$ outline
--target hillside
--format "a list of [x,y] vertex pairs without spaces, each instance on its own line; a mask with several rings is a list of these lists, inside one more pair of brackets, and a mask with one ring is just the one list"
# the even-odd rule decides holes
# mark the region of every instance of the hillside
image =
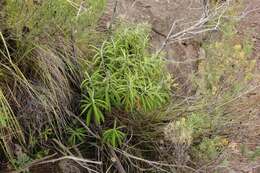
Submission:
[[0,161],[0,172],[7,173],[153,173],[256,173],[260,172],[260,22],[260,0],[184,0],[180,1],[168,0],[18,0],[0,0]]

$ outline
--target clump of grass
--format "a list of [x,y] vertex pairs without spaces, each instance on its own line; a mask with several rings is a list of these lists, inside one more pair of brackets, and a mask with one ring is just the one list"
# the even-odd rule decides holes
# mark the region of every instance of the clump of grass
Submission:
[[111,145],[112,147],[116,147],[120,146],[123,142],[126,136],[127,135],[120,130],[125,127],[121,126],[122,127],[117,127],[116,122],[115,120],[114,125],[112,129],[107,129],[107,130],[103,132],[103,139],[104,143],[108,144],[106,145]]
[[[3,8],[1,7],[0,29],[1,33],[0,58],[1,56],[0,68],[1,74],[0,83],[3,107],[0,111],[4,111],[0,121],[0,125],[1,133],[8,133],[1,135],[4,138],[9,135],[8,143],[5,139],[1,139],[2,149],[6,151],[10,160],[8,148],[13,143],[20,141],[19,145],[24,145],[23,150],[33,156],[34,149],[44,150],[43,144],[52,138],[56,138],[61,141],[64,136],[64,129],[67,129],[71,120],[71,115],[78,115],[78,106],[79,102],[76,98],[80,95],[81,68],[79,64],[82,55],[81,50],[77,48],[78,41],[84,39],[80,36],[93,29],[105,4],[105,0],[92,0],[82,3],[82,11],[79,13],[80,2],[63,0],[54,1],[50,0],[44,1],[19,1],[6,0]],[[71,139],[70,143],[78,139]]]
[[249,159],[251,160],[249,161],[254,161],[260,158],[260,146],[256,146],[255,149],[250,149],[246,144],[242,144],[240,147],[240,151],[242,155]]
[[25,2],[21,0],[15,1],[10,0],[6,0],[6,4],[4,10],[6,26],[7,28],[11,28],[14,30],[16,37],[24,40],[24,36],[30,40],[35,40],[40,38],[41,44],[43,37],[47,37],[49,42],[53,36],[61,35],[60,36],[69,38],[71,34],[72,30],[72,25],[74,29],[77,29],[78,35],[82,34],[92,27],[94,27],[105,5],[106,0],[92,0],[82,3],[79,1],[56,0],[56,1],[49,0],[38,2],[30,0]]
[[9,159],[12,159],[14,154],[12,150],[9,145],[13,137],[14,138],[22,145],[25,143],[25,138],[19,123],[16,118],[9,104],[2,91],[1,89],[0,94],[0,114],[1,112],[0,121],[0,145]]

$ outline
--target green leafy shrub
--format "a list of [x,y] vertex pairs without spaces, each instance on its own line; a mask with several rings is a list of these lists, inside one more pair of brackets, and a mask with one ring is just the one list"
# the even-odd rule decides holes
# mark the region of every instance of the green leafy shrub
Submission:
[[86,129],[84,128],[69,128],[68,127],[67,132],[69,136],[68,141],[71,145],[76,145],[78,143],[83,142],[85,137],[86,137]]
[[227,143],[227,140],[218,136],[214,137],[216,138],[203,138],[203,139],[199,145],[192,147],[192,153],[193,157],[195,157],[197,161],[203,162],[207,161],[206,162],[210,161],[216,158],[222,151]]
[[[171,143],[170,146],[175,146],[171,150],[172,155],[171,158],[174,158],[174,162],[179,163],[186,163],[188,162],[187,158],[191,158],[196,161],[196,163],[203,164],[216,158],[223,150],[228,144],[228,140],[216,134],[214,134],[219,126],[219,121],[214,116],[210,116],[206,113],[201,112],[197,112],[185,117],[183,117],[176,121],[170,123],[166,126],[164,130],[164,134],[165,140]],[[179,156],[173,156],[177,154]]]
[[243,116],[241,112],[237,113],[236,98],[244,91],[248,89],[249,83],[253,80],[256,61],[250,57],[252,50],[252,42],[245,37],[241,37],[236,30],[236,22],[232,21],[227,21],[220,27],[221,31],[221,36],[203,43],[203,48],[206,54],[205,58],[198,63],[198,72],[194,78],[194,84],[196,87],[196,94],[197,98],[194,104],[195,109],[192,115],[188,116],[187,120],[192,127],[193,131],[193,142],[190,153],[192,157],[196,162],[204,164],[216,158],[228,144],[228,139],[221,137],[221,134],[233,134],[232,130],[228,125],[231,118],[233,122],[238,122],[241,116]]
[[111,129],[109,129],[103,132],[103,141],[107,144],[112,146],[113,147],[117,147],[121,145],[126,136],[127,135],[120,130],[125,127],[122,126],[118,127],[116,125],[116,120],[114,123],[114,127]]
[[199,140],[204,137],[206,137],[217,131],[225,126],[225,117],[223,117],[223,113],[221,110],[217,110],[217,111],[208,112],[196,111],[187,116],[187,125],[188,123],[191,127],[193,131],[192,135],[193,137],[193,139],[197,139]]
[[174,144],[178,144],[190,146],[192,143],[193,138],[192,137],[193,130],[191,125],[189,124],[185,118],[181,118],[181,120],[175,122],[169,123],[166,127],[164,131],[165,135],[165,138],[170,141]]
[[202,137],[204,135],[205,135],[212,130],[213,130],[214,127],[213,122],[215,120],[209,118],[211,117],[207,116],[207,114],[199,113],[198,113],[192,113],[191,115],[187,117],[187,124],[191,127],[193,132],[192,135],[194,139],[196,139]]
[[220,39],[209,43],[204,43],[204,48],[206,52],[206,59],[201,61],[198,68],[198,77],[196,77],[195,82],[198,87],[197,92],[205,96],[217,97],[225,99],[230,98],[234,96],[246,88],[247,84],[253,79],[253,72],[255,67],[256,61],[249,58],[252,51],[252,43],[245,38],[242,40],[236,32],[235,27],[235,23],[231,21],[225,23],[221,28],[223,34]]
[[90,98],[86,96],[83,97],[82,103],[81,108],[82,106],[82,113],[85,113],[86,111],[86,121],[87,125],[89,125],[91,121],[93,115],[94,115],[94,119],[96,124],[101,124],[99,123],[104,122],[104,116],[102,111],[105,109],[106,111],[107,109],[107,103],[101,99],[95,98],[94,91],[89,90],[88,93],[90,97]]
[[[15,165],[16,169],[17,170],[21,169],[32,162],[33,161],[32,158],[30,158],[27,154],[23,153],[16,158],[17,159],[12,160],[13,164]],[[20,172],[29,173],[29,168],[28,170],[26,169],[27,170],[23,170]]]
[[103,111],[111,111],[111,107],[122,108],[129,112],[134,110],[147,112],[159,108],[166,103],[169,97],[168,79],[168,75],[165,70],[164,61],[160,58],[149,53],[147,49],[148,43],[148,30],[146,26],[142,25],[136,25],[138,26],[121,27],[117,30],[112,38],[104,42],[100,48],[95,48],[96,54],[91,61],[89,70],[85,72],[85,80],[83,81],[81,86],[83,94],[82,105],[82,114],[86,115],[88,126],[93,115],[96,124],[100,124],[104,119]]
[[[216,126],[217,120],[213,117],[208,116],[206,113],[199,112],[195,113],[195,112],[190,115],[182,118],[181,119],[168,124],[165,129],[165,134],[167,139],[168,137],[174,143],[188,143],[190,146],[194,141],[195,140],[199,140],[208,135],[213,131],[215,130]],[[186,141],[184,140],[188,141],[190,142],[184,142]],[[176,142],[179,141],[181,142]]]

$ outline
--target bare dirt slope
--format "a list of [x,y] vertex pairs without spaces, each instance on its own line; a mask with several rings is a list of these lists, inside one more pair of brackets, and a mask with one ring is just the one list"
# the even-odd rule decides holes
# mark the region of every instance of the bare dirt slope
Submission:
[[244,32],[248,30],[246,29],[250,29],[251,31],[250,33],[252,38],[254,42],[254,50],[253,57],[257,59],[258,60],[258,64],[257,68],[260,72],[260,1],[258,0],[245,0],[245,4],[248,11],[252,11],[244,18],[242,20],[238,31],[244,34],[248,34]]
[[248,37],[254,41],[254,47],[252,57],[254,59],[256,59],[257,65],[255,71],[255,77],[254,81],[252,85],[255,89],[242,99],[240,105],[242,106],[248,107],[243,113],[245,114],[244,118],[241,122],[240,129],[238,129],[239,133],[234,139],[230,144],[231,154],[229,160],[228,172],[245,173],[260,173],[260,159],[253,161],[245,157],[241,153],[241,146],[245,146],[253,151],[258,146],[260,146],[260,86],[259,88],[260,80],[260,0],[244,0],[246,11],[250,12],[243,18],[239,25],[237,29],[240,34]]

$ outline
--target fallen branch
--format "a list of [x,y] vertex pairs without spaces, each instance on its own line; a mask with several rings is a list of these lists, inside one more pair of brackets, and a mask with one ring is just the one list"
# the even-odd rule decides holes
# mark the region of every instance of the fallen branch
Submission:
[[49,163],[53,163],[63,160],[67,159],[76,161],[84,163],[88,163],[100,165],[102,164],[102,162],[89,160],[90,159],[85,159],[72,156],[65,156],[55,159],[53,159],[45,161],[40,162],[35,165],[39,165]]
[[114,149],[113,148],[109,146],[109,150],[112,156],[111,161],[112,159],[112,161],[115,165],[115,167],[118,171],[120,173],[126,173],[126,172],[123,167],[119,159],[114,151]]
[[[203,12],[202,13],[201,17],[196,21],[184,24],[179,24],[182,26],[189,25],[188,27],[184,27],[181,31],[177,31],[177,32],[174,30],[179,22],[184,20],[174,21],[168,33],[166,38],[162,44],[161,48],[158,50],[157,55],[159,55],[163,49],[165,49],[166,45],[172,43],[176,43],[174,42],[186,40],[194,37],[197,35],[207,32],[217,30],[221,22],[221,20],[229,7],[232,0],[228,0],[220,5],[212,9],[209,9],[208,6],[209,3],[208,0],[203,0],[202,5]],[[207,24],[211,21],[215,21],[215,23],[211,24]]]
[[[188,166],[184,165],[179,165],[171,164],[163,163],[155,161],[148,160],[135,156],[130,154],[125,151],[118,149],[116,149],[116,151],[124,155],[125,157],[140,161],[148,164],[153,166],[158,169],[161,169],[157,167],[160,166],[172,168],[184,168],[193,172],[196,172],[196,170]],[[168,172],[167,170],[166,172]]]

